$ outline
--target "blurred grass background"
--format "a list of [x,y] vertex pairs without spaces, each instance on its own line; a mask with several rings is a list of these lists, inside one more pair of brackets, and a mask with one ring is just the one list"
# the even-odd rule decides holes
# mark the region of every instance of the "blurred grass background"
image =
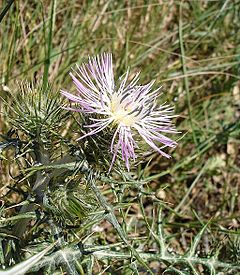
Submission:
[[[0,65],[1,87],[0,95],[4,98],[8,90],[13,91],[16,86],[16,81],[27,80],[39,80],[43,75],[44,81],[52,83],[54,90],[58,91],[62,88],[72,90],[71,80],[68,75],[70,68],[86,59],[88,55],[95,55],[105,51],[114,53],[115,75],[121,75],[129,66],[132,72],[141,70],[141,82],[145,83],[155,78],[162,87],[163,94],[161,99],[175,105],[176,113],[180,115],[176,120],[177,127],[182,133],[179,137],[179,145],[172,153],[173,158],[169,160],[163,158],[156,154],[148,165],[142,164],[137,171],[136,179],[148,182],[149,193],[163,201],[168,208],[166,229],[171,232],[174,245],[179,252],[187,247],[192,237],[208,220],[212,218],[211,228],[214,235],[212,240],[218,241],[230,236],[239,235],[239,218],[240,202],[239,197],[240,179],[239,128],[240,106],[240,1],[235,0],[213,1],[208,0],[184,1],[171,0],[147,1],[106,1],[24,1],[20,0],[14,2],[0,24]],[[2,165],[1,170],[1,193],[11,181]],[[5,116],[1,115],[0,122],[0,133],[5,134],[11,127]],[[203,243],[204,251],[209,251],[212,241],[206,238]],[[147,199],[144,205],[150,221],[153,217]],[[1,8],[6,7],[7,1],[1,1]],[[137,195],[132,191],[127,195],[133,197]],[[141,211],[136,207],[134,215]]]

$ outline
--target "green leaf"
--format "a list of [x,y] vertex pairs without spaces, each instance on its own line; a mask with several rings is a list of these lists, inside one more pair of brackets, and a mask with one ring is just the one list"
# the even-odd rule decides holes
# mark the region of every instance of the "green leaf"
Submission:
[[0,275],[19,275],[24,274],[27,272],[41,260],[44,256],[46,254],[52,249],[54,245],[50,245],[45,249],[37,254],[24,261],[5,271],[0,271]]

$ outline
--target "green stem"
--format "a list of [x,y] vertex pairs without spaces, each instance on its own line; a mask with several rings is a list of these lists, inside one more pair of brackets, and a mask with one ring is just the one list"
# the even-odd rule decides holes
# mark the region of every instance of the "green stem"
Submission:
[[1,22],[7,13],[8,11],[11,7],[14,2],[14,0],[9,0],[9,1],[5,7],[0,14],[0,24]]
[[[152,261],[156,260],[164,263],[168,262],[172,264],[191,262],[191,265],[202,265],[210,267],[210,266],[215,268],[224,268],[229,269],[240,270],[240,266],[239,264],[235,264],[227,263],[216,260],[212,258],[207,258],[191,257],[175,255],[162,255],[159,253],[151,253],[137,252],[141,258],[147,261]],[[128,259],[132,257],[131,253],[126,253],[106,250],[96,251],[93,246],[92,248],[85,248],[86,253],[87,252],[93,252],[93,255],[99,258],[109,258],[109,257],[121,259]]]
[[129,249],[131,251],[130,255],[135,257],[138,261],[141,264],[151,273],[149,274],[153,274],[153,273],[150,268],[146,263],[141,257],[138,252],[134,249],[130,243],[129,243],[127,235],[122,229],[114,213],[114,211],[112,207],[108,204],[105,198],[101,193],[95,183],[94,175],[90,172],[89,179],[89,184],[91,188],[95,194],[98,199],[100,204],[107,213],[106,218],[113,226],[122,240]]
[[179,28],[179,37],[181,53],[181,60],[183,69],[184,79],[184,84],[186,91],[187,97],[188,111],[193,138],[195,144],[197,148],[198,151],[198,144],[197,140],[193,123],[192,113],[191,106],[191,101],[190,97],[189,84],[187,74],[187,70],[185,60],[185,53],[183,40],[182,25],[182,3],[181,1],[180,7],[180,11]]
[[[40,171],[38,171],[36,180],[32,190],[36,194],[38,201],[42,201],[44,194],[44,192],[50,180],[50,178],[47,174],[45,175]],[[35,151],[36,161],[45,165],[49,164],[49,157],[48,153],[43,147],[43,145],[37,143]],[[31,219],[23,219],[16,223],[14,227],[13,228],[13,234],[21,239],[22,239],[23,235],[30,220]],[[24,213],[33,211],[36,207],[34,203],[30,203],[32,204],[22,206],[21,210],[20,208],[20,213]],[[29,194],[28,199],[32,196],[30,195]]]
[[50,64],[51,59],[52,45],[53,32],[54,28],[55,20],[56,0],[53,0],[52,3],[50,20],[48,37],[47,46],[47,50],[45,62],[43,78],[43,90],[45,91],[47,87],[48,83],[48,76]]

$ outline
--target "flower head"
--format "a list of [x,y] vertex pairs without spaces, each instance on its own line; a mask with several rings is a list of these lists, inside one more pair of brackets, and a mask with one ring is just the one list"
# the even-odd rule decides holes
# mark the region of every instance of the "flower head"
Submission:
[[[159,89],[151,91],[154,81],[144,85],[139,85],[139,72],[129,82],[129,71],[122,75],[116,83],[114,80],[112,58],[111,54],[104,53],[95,57],[89,57],[88,63],[77,67],[77,70],[70,73],[79,95],[74,95],[65,91],[61,93],[71,101],[77,103],[78,107],[68,109],[88,114],[92,114],[99,115],[91,118],[93,123],[86,126],[91,130],[86,134],[78,139],[82,139],[87,136],[93,135],[101,131],[112,124],[115,128],[110,147],[111,152],[113,156],[111,168],[115,160],[118,153],[120,152],[128,170],[130,169],[129,159],[136,159],[135,149],[139,147],[135,138],[138,134],[151,147],[165,157],[171,157],[162,150],[163,147],[174,147],[178,144],[163,134],[167,134],[178,133],[170,120],[174,117],[173,108],[165,103],[161,105],[157,104],[156,100],[159,95]],[[161,148],[158,143],[162,143]]]

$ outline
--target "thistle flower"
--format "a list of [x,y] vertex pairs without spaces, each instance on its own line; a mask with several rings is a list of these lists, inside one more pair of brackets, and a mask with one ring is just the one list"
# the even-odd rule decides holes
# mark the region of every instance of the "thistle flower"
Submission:
[[[90,128],[89,132],[78,139],[82,139],[88,136],[96,134],[111,125],[114,126],[110,149],[113,156],[110,170],[119,152],[121,154],[128,170],[130,169],[129,158],[135,161],[136,157],[135,149],[139,148],[137,143],[136,136],[141,136],[144,141],[151,147],[165,157],[170,158],[170,156],[161,149],[164,147],[176,147],[177,143],[164,135],[165,133],[172,134],[177,132],[171,121],[173,117],[173,108],[165,103],[158,105],[156,101],[159,94],[159,88],[151,92],[154,81],[144,85],[139,85],[139,72],[129,82],[129,71],[122,75],[116,84],[114,80],[112,58],[112,54],[105,53],[94,57],[89,57],[88,63],[77,66],[77,70],[70,73],[79,95],[74,95],[66,91],[61,91],[63,95],[73,102],[77,104],[77,108],[69,108],[67,109],[92,115],[90,119],[93,123],[84,127]],[[156,143],[160,143],[164,146],[160,147]]]

